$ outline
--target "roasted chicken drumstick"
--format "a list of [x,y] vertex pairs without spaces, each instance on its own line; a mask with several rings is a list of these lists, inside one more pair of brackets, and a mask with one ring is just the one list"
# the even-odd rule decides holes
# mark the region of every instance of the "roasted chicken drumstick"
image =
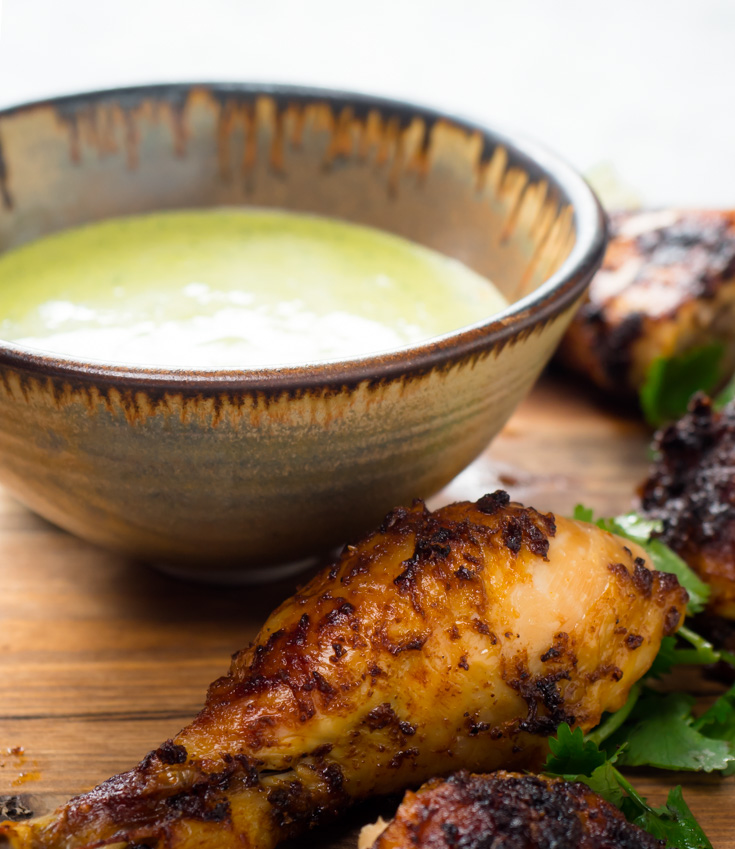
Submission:
[[81,849],[116,844],[159,848],[269,849],[282,839],[336,815],[351,802],[371,795],[398,791],[461,768],[476,770],[539,766],[547,751],[547,739],[563,721],[589,730],[604,712],[621,708],[633,683],[650,667],[663,635],[676,631],[688,597],[673,575],[649,571],[642,551],[593,526],[528,510],[499,492],[472,503],[458,503],[430,514],[422,503],[389,513],[379,530],[346,549],[334,564],[272,613],[253,645],[235,656],[228,674],[211,685],[204,709],[190,725],[128,772],[113,778],[40,820],[0,825],[0,840],[17,849]]
[[487,775],[475,775],[462,771],[445,780],[437,779],[426,784],[416,793],[407,793],[394,818],[374,841],[362,838],[380,826],[369,826],[363,829],[359,849],[489,849],[501,846],[505,849],[662,849],[666,844],[627,821],[621,812],[583,784],[538,776],[499,772]]
[[735,210],[667,210],[613,213],[610,217],[610,241],[602,267],[593,279],[586,300],[567,331],[560,350],[561,358],[570,366],[590,378],[601,387],[618,395],[636,392],[645,381],[650,366],[657,357],[668,357],[719,341],[723,347],[722,373],[729,374],[735,367],[735,337],[732,332],[735,316]]

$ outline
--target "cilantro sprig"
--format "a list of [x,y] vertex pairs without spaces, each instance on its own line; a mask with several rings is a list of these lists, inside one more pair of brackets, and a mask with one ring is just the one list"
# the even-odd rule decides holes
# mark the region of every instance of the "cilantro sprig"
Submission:
[[657,838],[665,840],[667,845],[679,849],[711,849],[711,843],[689,808],[683,797],[682,787],[678,785],[669,792],[665,806],[652,808],[644,797],[637,793],[624,778],[623,785],[628,795],[623,804],[623,811],[627,818]]
[[626,818],[657,838],[665,840],[667,846],[679,849],[713,849],[711,844],[684,800],[680,785],[671,790],[665,806],[654,808],[647,801],[616,768],[616,756],[611,757],[578,728],[572,730],[566,723],[558,728],[556,738],[550,740],[551,753],[548,757],[543,772],[570,781],[581,781],[612,804],[621,809]]
[[696,718],[696,699],[689,694],[680,692],[666,693],[652,688],[651,683],[678,665],[708,665],[722,661],[735,665],[735,658],[730,653],[716,650],[709,642],[688,628],[681,627],[676,637],[666,637],[652,666],[645,677],[632,687],[626,704],[619,710],[604,717],[602,723],[586,736],[589,741],[601,746],[620,766],[645,766],[678,771],[720,772],[725,775],[735,773],[735,686],[721,695],[701,717]]
[[618,763],[627,766],[649,766],[661,769],[704,772],[725,771],[735,762],[735,754],[729,741],[705,734],[706,729],[697,730],[692,710],[697,701],[693,696],[680,692],[661,694],[645,690],[643,696],[638,700],[627,721],[605,743],[605,749],[612,753],[619,753]]

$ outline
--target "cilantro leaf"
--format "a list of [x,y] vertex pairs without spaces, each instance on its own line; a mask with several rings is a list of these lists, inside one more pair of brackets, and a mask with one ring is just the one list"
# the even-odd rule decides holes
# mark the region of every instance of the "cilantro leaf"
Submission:
[[662,769],[685,770],[709,772],[725,770],[735,759],[728,741],[710,738],[695,728],[691,709],[696,700],[690,695],[683,693],[660,694],[649,692],[638,701],[627,723],[605,743],[609,751],[615,751],[616,747],[626,744],[617,761],[622,765],[635,766],[651,766]]
[[596,768],[590,776],[586,776],[580,775],[568,778],[567,780],[576,780],[586,784],[595,792],[601,796],[607,801],[619,808],[620,808],[625,797],[625,793],[617,779],[618,772],[613,766],[612,761],[606,761],[604,764]]
[[[707,737],[713,739],[726,741],[730,745],[731,751],[735,752],[735,686],[718,698],[713,704],[694,724],[694,728]],[[725,776],[735,774],[735,757],[724,771]]]
[[713,704],[695,723],[695,727],[707,735],[719,739],[725,739],[735,742],[735,686],[718,698]]
[[598,767],[603,765],[608,759],[606,752],[601,750],[595,742],[585,740],[585,736],[581,728],[577,727],[573,732],[568,724],[563,723],[558,727],[556,737],[548,739],[551,752],[544,767],[544,772],[556,775],[589,775]]
[[655,837],[666,840],[666,846],[678,849],[712,849],[712,845],[693,815],[683,797],[681,785],[669,791],[666,806],[658,808],[652,808],[645,803],[645,807],[640,814],[634,817],[631,821]]
[[724,350],[722,343],[714,343],[668,357],[658,357],[651,364],[639,393],[640,404],[647,422],[654,427],[658,427],[667,422],[678,418],[685,413],[690,399],[698,391],[711,392],[721,379],[721,363]]
[[607,761],[592,771],[591,775],[575,774],[568,774],[561,776],[564,780],[584,783],[594,792],[616,807],[620,808],[625,798],[625,793],[622,789],[617,779],[618,774],[611,761]]
[[588,508],[581,504],[577,504],[574,509],[573,514],[573,520],[582,521],[589,523],[594,523],[594,511],[590,508]]
[[573,732],[565,722],[557,730],[557,736],[549,740],[551,752],[547,759],[543,772],[570,781],[578,781],[584,783],[616,807],[620,807],[625,795],[617,780],[613,764],[617,758],[617,753],[609,758],[606,752],[600,749],[596,742],[586,739],[581,729],[576,727]]

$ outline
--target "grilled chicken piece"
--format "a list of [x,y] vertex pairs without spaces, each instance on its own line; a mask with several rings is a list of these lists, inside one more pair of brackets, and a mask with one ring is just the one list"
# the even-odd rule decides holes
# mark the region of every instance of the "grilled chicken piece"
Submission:
[[628,394],[638,390],[644,382],[651,363],[659,356],[667,357],[718,341],[724,345],[724,373],[731,373],[735,365],[735,211],[697,211],[665,210],[655,212],[615,213],[610,218],[611,240],[601,269],[592,280],[587,299],[572,322],[560,349],[561,359],[569,366],[585,374],[601,387],[617,394]]
[[700,394],[693,399],[686,414],[678,421],[660,430],[655,436],[653,445],[657,456],[640,491],[642,511],[651,518],[663,520],[661,539],[685,560],[711,588],[709,611],[730,619],[735,619],[735,401],[719,412],[713,411],[711,400]]
[[416,793],[408,792],[399,807],[395,817],[375,840],[363,840],[363,834],[370,834],[367,826],[361,835],[359,849],[487,849],[498,846],[508,849],[662,849],[665,843],[626,821],[621,812],[583,784],[538,776],[499,772],[487,775],[475,775],[462,771],[445,780],[437,779],[426,784]]
[[98,847],[116,843],[149,847],[271,849],[277,842],[340,813],[354,799],[398,791],[460,768],[538,767],[547,752],[547,739],[563,721],[589,730],[604,712],[621,708],[633,683],[650,667],[663,635],[673,633],[684,615],[687,594],[672,575],[649,571],[642,551],[593,526],[526,509],[499,492],[472,503],[460,503],[429,513],[422,503],[389,513],[379,530],[345,549],[338,561],[272,613],[253,645],[234,656],[229,674],[212,684],[203,710],[190,725],[128,772],[113,778],[41,820],[0,826],[0,836],[17,849]]

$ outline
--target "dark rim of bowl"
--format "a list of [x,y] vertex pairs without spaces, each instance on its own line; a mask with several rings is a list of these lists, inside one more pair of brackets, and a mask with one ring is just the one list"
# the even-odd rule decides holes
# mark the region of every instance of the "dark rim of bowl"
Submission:
[[534,180],[546,179],[572,208],[576,238],[574,247],[559,269],[534,291],[487,320],[413,346],[367,356],[300,366],[277,366],[247,370],[150,367],[77,360],[24,348],[0,340],[0,364],[42,376],[64,378],[67,382],[175,392],[230,391],[286,391],[320,387],[333,388],[427,372],[485,352],[545,324],[572,305],[580,297],[603,259],[607,238],[606,217],[593,191],[574,169],[541,145],[439,110],[403,101],[337,90],[279,84],[200,82],[147,85],[92,91],[24,103],[0,110],[0,122],[11,115],[50,107],[62,112],[109,100],[134,105],[149,96],[183,106],[192,91],[204,89],[216,97],[256,98],[260,96],[272,97],[279,105],[324,101],[337,110],[350,106],[359,118],[376,109],[400,120],[403,125],[417,116],[430,126],[441,120],[483,137],[483,160],[499,145],[507,150],[510,166],[520,166]]

